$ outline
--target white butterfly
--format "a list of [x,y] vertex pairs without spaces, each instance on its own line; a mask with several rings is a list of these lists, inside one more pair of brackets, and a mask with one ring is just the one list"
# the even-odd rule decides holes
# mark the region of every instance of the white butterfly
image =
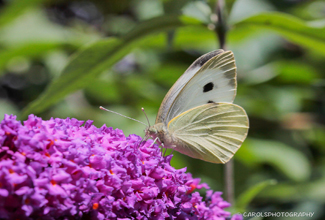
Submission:
[[214,163],[225,163],[230,160],[235,153],[239,148],[246,137],[248,132],[249,124],[247,115],[244,109],[239,106],[232,103],[235,97],[237,84],[236,79],[236,67],[233,53],[230,51],[217,50],[206,54],[197,59],[176,82],[169,91],[162,102],[156,120],[155,125],[146,129],[146,135],[154,139],[165,148],[172,148],[179,152],[187,155],[191,157]]

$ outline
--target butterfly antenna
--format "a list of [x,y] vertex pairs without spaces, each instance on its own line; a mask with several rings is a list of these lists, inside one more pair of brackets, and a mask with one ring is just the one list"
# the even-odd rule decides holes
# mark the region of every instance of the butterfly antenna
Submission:
[[148,124],[150,128],[150,123],[148,118],[143,107],[141,108],[144,113],[148,123]]
[[140,121],[124,115],[113,111],[111,110],[109,110],[101,106],[99,108],[106,111],[113,113],[118,115],[129,119],[135,121],[144,125],[147,126],[146,124]]

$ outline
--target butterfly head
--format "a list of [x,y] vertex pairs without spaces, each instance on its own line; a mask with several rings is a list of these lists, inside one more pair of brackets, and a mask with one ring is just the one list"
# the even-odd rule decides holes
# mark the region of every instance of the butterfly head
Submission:
[[147,128],[146,128],[145,132],[146,136],[148,136],[152,138],[156,138],[158,133],[158,131],[156,127],[155,126],[151,126]]
[[166,127],[163,123],[159,123],[149,127],[145,130],[146,136],[152,137],[150,138],[154,139],[158,138],[157,142],[160,143],[164,144],[165,140],[166,142],[166,136],[167,138],[168,134]]

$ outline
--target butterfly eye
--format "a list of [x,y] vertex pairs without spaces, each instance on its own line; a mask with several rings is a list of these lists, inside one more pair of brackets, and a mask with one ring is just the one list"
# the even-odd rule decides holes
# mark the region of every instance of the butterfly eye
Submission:
[[150,133],[154,133],[157,134],[158,133],[157,129],[150,127],[152,128],[148,128],[148,130]]

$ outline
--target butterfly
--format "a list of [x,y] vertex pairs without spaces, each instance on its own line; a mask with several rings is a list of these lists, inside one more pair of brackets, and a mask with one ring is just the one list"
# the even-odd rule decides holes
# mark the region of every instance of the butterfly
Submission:
[[232,51],[216,50],[199,57],[185,72],[176,82],[168,92],[162,102],[156,118],[155,125],[149,126],[146,130],[146,136],[154,139],[157,143],[166,148],[171,148],[181,153],[189,156],[195,158],[214,163],[225,163],[230,160],[246,138],[248,132],[249,124],[248,118],[244,109],[237,105],[233,104],[236,93],[237,82],[236,79],[236,68],[234,56]]

